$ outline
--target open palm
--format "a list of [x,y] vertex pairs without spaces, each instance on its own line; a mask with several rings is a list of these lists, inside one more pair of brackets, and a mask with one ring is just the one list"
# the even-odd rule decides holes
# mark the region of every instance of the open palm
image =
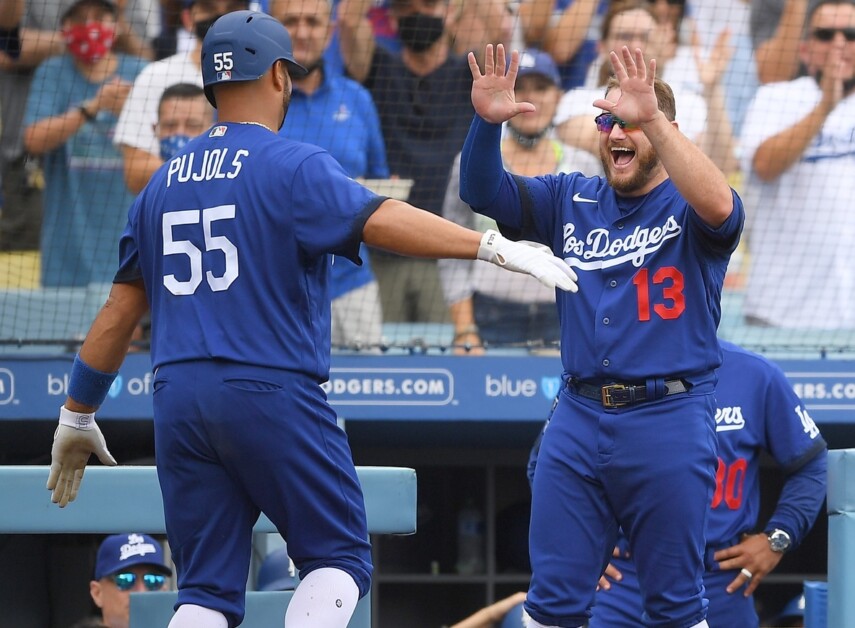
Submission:
[[658,115],[659,111],[654,85],[656,64],[655,60],[651,60],[648,67],[645,63],[643,55],[640,49],[636,49],[633,55],[625,45],[621,50],[621,58],[614,50],[610,54],[610,58],[615,75],[619,82],[620,96],[617,102],[601,99],[594,102],[594,107],[600,108],[612,113],[628,123],[638,125],[652,120]]
[[515,98],[514,87],[519,65],[519,51],[512,51],[509,67],[506,63],[504,45],[498,44],[494,60],[493,44],[487,44],[484,63],[485,69],[482,75],[474,54],[469,52],[468,60],[473,79],[471,98],[473,106],[477,114],[487,121],[496,124],[504,122],[520,113],[535,112],[535,106],[527,102],[516,102]]

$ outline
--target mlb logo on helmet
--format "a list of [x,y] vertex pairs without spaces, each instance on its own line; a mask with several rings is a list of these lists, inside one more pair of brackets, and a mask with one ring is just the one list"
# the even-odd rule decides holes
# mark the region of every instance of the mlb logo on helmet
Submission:
[[222,71],[217,73],[217,80],[218,82],[227,81],[231,80],[232,75],[231,71]]

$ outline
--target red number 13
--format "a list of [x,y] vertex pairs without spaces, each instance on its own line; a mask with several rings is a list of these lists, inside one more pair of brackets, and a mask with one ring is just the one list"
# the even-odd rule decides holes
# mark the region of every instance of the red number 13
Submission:
[[[669,284],[662,286],[662,299],[667,303],[654,303],[653,310],[660,318],[668,320],[678,318],[685,311],[685,299],[683,294],[684,278],[679,270],[671,266],[666,266],[658,269],[653,275],[652,284]],[[638,305],[638,315],[640,321],[649,321],[651,317],[650,310],[650,293],[649,270],[643,267],[632,280],[637,289]]]

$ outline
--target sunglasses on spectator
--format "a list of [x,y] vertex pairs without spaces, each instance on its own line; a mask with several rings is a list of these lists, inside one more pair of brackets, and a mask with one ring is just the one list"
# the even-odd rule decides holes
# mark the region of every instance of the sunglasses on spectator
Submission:
[[812,34],[813,38],[819,41],[825,42],[829,42],[833,40],[837,33],[841,33],[847,42],[855,42],[855,27],[851,27],[847,28],[817,28],[813,29]]
[[[134,587],[138,577],[136,573],[130,572],[126,573],[119,573],[112,576],[112,580],[119,590],[124,591],[128,591]],[[147,591],[158,591],[162,589],[167,577],[161,574],[149,573],[142,575],[142,579],[144,586]]]
[[598,131],[606,133],[610,133],[615,125],[617,125],[623,130],[634,130],[638,128],[638,125],[630,124],[613,114],[609,113],[602,113],[594,118]]

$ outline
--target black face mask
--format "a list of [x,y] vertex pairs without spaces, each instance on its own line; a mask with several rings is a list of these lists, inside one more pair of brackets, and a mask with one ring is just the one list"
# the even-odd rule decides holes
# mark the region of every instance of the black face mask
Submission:
[[398,18],[398,35],[402,45],[417,53],[425,51],[439,39],[444,33],[444,18],[417,13]]
[[211,18],[198,21],[194,23],[194,32],[198,40],[200,41],[204,40],[205,35],[213,24],[222,15],[218,15]]

